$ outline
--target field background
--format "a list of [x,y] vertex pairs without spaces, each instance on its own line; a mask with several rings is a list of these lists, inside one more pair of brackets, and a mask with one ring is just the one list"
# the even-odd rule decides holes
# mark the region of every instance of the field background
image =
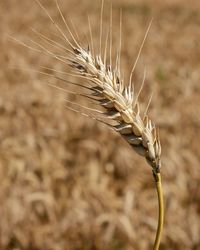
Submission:
[[[46,85],[48,81],[60,84],[49,77],[43,77],[35,71],[20,71],[12,68],[12,66],[39,70],[40,65],[70,72],[69,68],[56,60],[27,49],[8,38],[7,34],[26,42],[28,37],[40,41],[29,29],[33,27],[49,37],[56,37],[56,31],[39,6],[33,0],[0,0],[0,160],[0,250],[7,250],[122,250],[151,249],[157,225],[157,200],[150,168],[142,158],[136,155],[120,137],[105,126],[68,110],[65,106],[64,96],[73,101],[80,100]],[[122,51],[124,72],[128,75],[150,20],[153,16],[154,20],[134,77],[136,89],[139,89],[145,65],[147,69],[147,79],[141,97],[141,101],[147,100],[153,91],[153,98],[149,114],[159,127],[162,145],[162,169],[165,200],[165,226],[160,250],[200,250],[200,151],[199,147],[200,115],[199,111],[200,105],[200,1],[170,0],[125,0],[123,1],[113,1],[113,43],[116,48],[119,38],[119,10],[123,8],[123,47]],[[87,18],[87,12],[91,17],[94,36],[98,42],[99,18],[101,2],[89,0],[62,0],[61,7],[66,16],[73,21],[85,46],[87,45],[85,37],[89,36]],[[42,1],[52,15],[54,19],[62,23],[53,0]],[[105,1],[104,32],[109,20],[110,3]],[[62,84],[63,88],[68,88],[67,84]]]

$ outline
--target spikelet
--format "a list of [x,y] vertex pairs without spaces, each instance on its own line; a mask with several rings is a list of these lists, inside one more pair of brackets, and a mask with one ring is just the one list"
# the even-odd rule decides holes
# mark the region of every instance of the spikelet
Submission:
[[120,77],[120,73],[118,69],[113,70],[108,66],[104,64],[100,56],[93,56],[90,50],[86,50],[80,47],[78,47],[73,49],[74,53],[74,58],[70,62],[70,66],[77,70],[77,73],[83,75],[89,79],[92,85],[92,94],[99,98],[98,100],[99,104],[106,110],[106,116],[111,119],[112,119],[118,123],[114,126],[115,130],[121,134],[121,135],[131,146],[138,154],[146,158],[147,161],[156,173],[160,172],[161,161],[160,163],[161,150],[161,146],[158,134],[156,129],[147,115],[142,120],[140,113],[138,98],[134,93],[131,86],[125,86],[122,79]]

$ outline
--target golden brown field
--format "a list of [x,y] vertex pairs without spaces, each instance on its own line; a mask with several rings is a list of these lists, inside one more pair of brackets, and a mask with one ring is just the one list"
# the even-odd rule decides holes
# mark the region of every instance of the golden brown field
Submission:
[[[57,60],[25,48],[8,38],[7,34],[25,42],[29,38],[39,41],[38,37],[30,30],[31,27],[59,41],[57,33],[41,8],[32,0],[0,0],[0,7],[0,177],[0,250],[127,250],[152,249],[157,223],[157,199],[150,167],[142,158],[138,156],[120,136],[101,124],[68,110],[64,98],[79,102],[79,98],[47,86],[47,82],[60,83],[53,78],[42,76],[33,70],[40,70],[39,65],[70,72],[70,68]],[[113,39],[114,47],[118,45],[119,13],[123,8],[123,47],[122,51],[124,71],[127,76],[135,59],[149,22],[153,16],[154,20],[134,76],[136,89],[139,89],[145,65],[147,69],[147,80],[140,100],[146,101],[153,91],[153,98],[149,112],[159,128],[162,145],[162,170],[165,201],[165,225],[160,250],[200,250],[200,152],[199,145],[200,131],[200,1],[172,0],[115,0],[113,4]],[[101,1],[83,0],[61,0],[60,4],[65,16],[73,21],[84,45],[87,46],[88,31],[87,12],[90,15],[95,39],[98,47],[99,20]],[[55,20],[62,23],[53,0],[42,1]],[[104,31],[109,20],[110,2],[105,0]],[[25,69],[34,69],[29,71],[15,70],[12,65]],[[73,88],[63,83],[59,86],[69,89]]]

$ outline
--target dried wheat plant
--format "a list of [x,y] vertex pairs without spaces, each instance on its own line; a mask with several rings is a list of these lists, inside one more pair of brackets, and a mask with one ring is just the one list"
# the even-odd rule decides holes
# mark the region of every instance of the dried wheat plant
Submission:
[[[56,54],[39,43],[32,40],[31,41],[37,48],[26,44],[16,39],[15,40],[24,46],[37,52],[42,53],[60,61],[61,62],[68,65],[73,69],[73,73],[63,72],[59,73],[67,75],[74,76],[81,80],[81,83],[73,82],[68,81],[60,77],[55,76],[53,73],[58,72],[54,69],[44,68],[52,71],[53,74],[37,71],[42,74],[55,77],[56,79],[64,81],[77,86],[87,91],[80,93],[64,90],[69,93],[90,99],[95,108],[96,104],[100,109],[92,108],[66,100],[68,104],[67,108],[103,123],[107,125],[119,133],[130,145],[134,151],[146,159],[152,170],[156,186],[158,198],[159,209],[158,226],[153,249],[158,250],[159,248],[163,224],[164,212],[160,170],[161,166],[161,147],[158,130],[155,125],[149,117],[147,113],[148,105],[146,111],[142,114],[140,111],[139,97],[142,87],[138,93],[135,93],[132,81],[133,74],[143,46],[150,28],[149,26],[143,40],[134,65],[131,71],[128,84],[125,84],[121,72],[121,43],[122,15],[120,12],[119,48],[114,66],[112,60],[112,6],[111,9],[109,27],[109,31],[106,38],[103,52],[102,37],[103,30],[102,25],[104,1],[102,1],[100,20],[100,32],[99,53],[95,53],[93,41],[92,31],[89,18],[88,19],[90,34],[90,44],[87,49],[82,46],[75,31],[73,32],[66,20],[57,1],[55,0],[57,9],[70,37],[62,30],[39,0],[35,0],[43,10],[54,26],[58,33],[66,43],[67,47],[63,46],[57,42],[34,30],[39,37],[48,44],[63,50],[68,53],[66,57],[64,54]],[[143,86],[145,78],[144,74],[143,82],[141,86]],[[77,107],[78,107],[85,111],[80,111]]]

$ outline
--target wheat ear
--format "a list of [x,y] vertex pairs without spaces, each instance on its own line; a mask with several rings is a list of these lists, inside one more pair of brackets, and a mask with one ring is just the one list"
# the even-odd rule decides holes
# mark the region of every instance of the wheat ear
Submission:
[[[94,115],[89,115],[85,113],[80,113],[108,125],[120,134],[138,154],[145,158],[152,169],[157,191],[159,208],[159,212],[158,225],[153,250],[158,250],[160,243],[163,225],[164,213],[163,197],[160,171],[161,167],[161,147],[159,134],[154,124],[149,117],[146,112],[142,115],[140,111],[139,98],[140,90],[138,94],[134,92],[134,87],[132,84],[132,77],[143,46],[150,27],[149,25],[134,65],[131,72],[128,85],[125,85],[120,70],[121,44],[121,13],[120,16],[120,40],[119,51],[116,58],[116,66],[112,68],[112,8],[111,8],[110,31],[110,49],[109,54],[110,64],[108,65],[106,60],[107,40],[105,46],[104,59],[102,56],[102,24],[103,6],[104,0],[102,0],[100,27],[100,43],[99,54],[95,55],[94,51],[90,21],[89,25],[91,41],[91,48],[86,49],[77,41],[65,19],[58,4],[57,0],[55,0],[60,15],[73,41],[70,41],[39,0],[35,0],[44,11],[54,25],[57,31],[65,42],[69,45],[70,49],[64,48],[66,52],[69,52],[70,57],[64,57],[61,55],[56,55],[39,44],[33,41],[40,49],[36,49],[19,42],[24,46],[37,52],[42,52],[46,55],[58,60],[63,63],[68,64],[75,70],[74,75],[90,82],[90,87],[84,86],[84,83],[79,84],[66,81],[67,82],[90,90],[90,94],[78,94],[78,95],[87,97],[98,103],[99,107],[103,108],[105,112],[88,108],[86,110],[96,111],[110,121],[114,121],[114,124],[108,123]],[[50,44],[61,48],[60,44],[36,32],[40,37]],[[40,73],[52,76],[58,80],[65,80],[49,74],[38,71]],[[72,110],[78,112],[76,109],[67,107]],[[69,73],[63,73],[66,75],[73,75]]]
[[78,73],[87,77],[93,85],[92,90],[92,94],[98,98],[99,105],[106,109],[105,115],[107,118],[112,119],[118,123],[114,126],[115,130],[126,140],[137,153],[146,158],[147,161],[152,168],[154,178],[155,178],[159,204],[159,214],[158,231],[155,242],[154,250],[159,249],[160,240],[163,223],[163,203],[160,172],[161,162],[160,158],[161,154],[161,146],[158,133],[155,126],[147,115],[142,118],[140,114],[138,95],[135,95],[131,86],[126,87],[123,82],[120,76],[120,73],[116,67],[113,71],[109,66],[104,64],[100,56],[92,56],[91,52],[80,47],[78,47],[73,49],[75,56],[71,61],[70,65],[77,70]]
[[112,119],[118,123],[114,126],[115,130],[126,140],[137,153],[146,158],[147,161],[152,168],[154,178],[156,183],[159,205],[159,215],[158,228],[153,250],[158,250],[159,248],[164,216],[163,199],[160,170],[161,164],[161,146],[159,136],[155,126],[146,114],[142,119],[140,112],[138,99],[138,95],[134,93],[132,86],[133,85],[125,86],[118,67],[114,69],[104,63],[100,55],[93,56],[89,48],[86,50],[81,47],[76,47],[73,49],[74,57],[70,62],[71,67],[77,70],[77,73],[83,75],[89,79],[92,84],[92,95],[98,98],[99,105],[103,107],[106,110],[105,115],[107,118]]

